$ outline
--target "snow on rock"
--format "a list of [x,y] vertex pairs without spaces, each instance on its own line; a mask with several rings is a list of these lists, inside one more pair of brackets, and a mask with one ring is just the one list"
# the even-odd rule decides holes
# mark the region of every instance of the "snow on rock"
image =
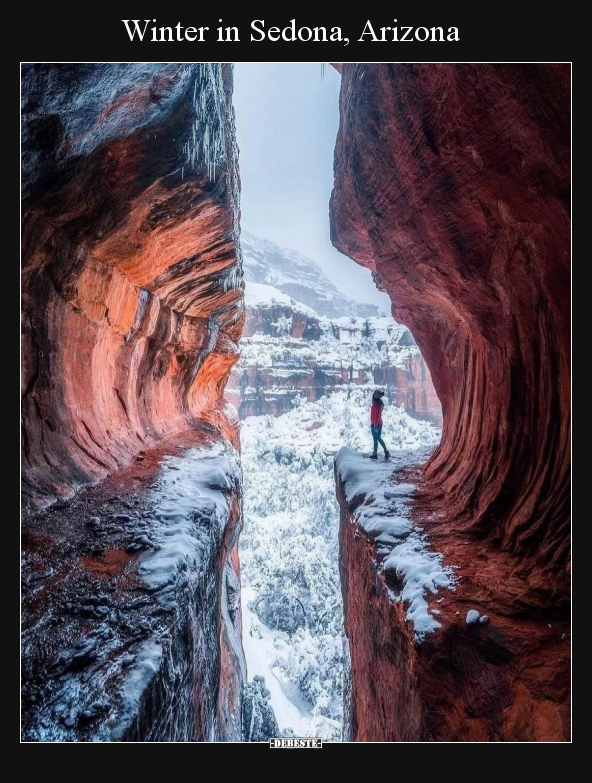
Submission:
[[389,479],[393,472],[393,466],[389,461],[373,463],[369,461],[362,455],[344,446],[336,456],[336,463],[345,488],[347,501],[351,501],[356,495],[365,495],[373,497],[375,492]]
[[150,536],[155,549],[140,565],[139,574],[149,587],[156,591],[161,602],[168,606],[174,606],[176,591],[176,583],[180,575],[189,573],[199,577],[201,555],[214,538],[219,537],[227,522],[230,512],[229,491],[237,487],[240,480],[240,468],[237,454],[231,445],[217,443],[208,448],[189,449],[182,457],[172,456],[165,458],[157,487],[153,490],[158,501],[155,526]]
[[121,688],[121,715],[118,719],[117,725],[114,731],[114,736],[119,737],[137,712],[142,698],[149,684],[158,671],[163,655],[163,645],[151,640],[144,643],[136,656],[132,666]]
[[384,571],[392,570],[403,577],[403,589],[399,597],[408,607],[407,618],[413,622],[416,638],[420,640],[428,633],[440,627],[440,623],[434,619],[433,614],[440,614],[435,610],[430,614],[425,596],[427,591],[435,595],[440,587],[452,588],[454,583],[453,571],[442,564],[442,555],[428,550],[426,537],[420,532],[412,531],[405,540],[395,546],[383,564]]
[[472,609],[467,612],[466,617],[466,624],[471,625],[476,624],[480,619],[480,613],[476,610]]
[[277,305],[285,305],[296,311],[313,316],[318,314],[311,308],[306,306],[274,287],[269,285],[247,281],[245,283],[245,306],[255,308]]
[[454,577],[452,568],[443,564],[441,554],[430,551],[426,534],[410,519],[409,502],[416,487],[407,483],[395,483],[393,476],[395,469],[415,463],[426,457],[425,451],[418,452],[401,451],[392,453],[389,461],[375,463],[349,448],[343,446],[335,457],[336,470],[348,504],[358,498],[364,498],[353,514],[353,519],[366,533],[374,538],[378,546],[377,553],[380,557],[380,571],[393,572],[402,585],[399,592],[390,591],[391,599],[404,602],[407,609],[407,619],[413,623],[416,638],[419,642],[428,633],[439,628],[440,624],[434,617],[435,609],[430,612],[426,598],[426,593],[436,594],[439,588],[454,589]]
[[145,452],[142,460],[78,494],[76,501],[42,512],[22,533],[29,546],[23,558],[23,736],[28,741],[236,741],[241,739],[241,692],[246,670],[240,639],[238,556],[237,546],[240,524],[239,468],[235,449],[208,426],[182,433]]
[[381,311],[377,306],[348,298],[331,282],[314,260],[297,252],[256,236],[243,229],[241,233],[241,242],[245,279],[252,282],[272,286],[287,295],[312,308],[321,315],[336,317],[353,315],[365,317],[379,315]]

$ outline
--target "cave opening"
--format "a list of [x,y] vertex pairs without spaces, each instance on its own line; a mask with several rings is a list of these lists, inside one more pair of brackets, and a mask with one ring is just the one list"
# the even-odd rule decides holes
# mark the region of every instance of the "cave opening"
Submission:
[[[238,64],[233,106],[233,69],[230,63],[27,63],[22,67],[22,498],[22,726],[27,741],[254,741],[288,733],[355,741],[562,741],[569,738],[570,219],[565,196],[570,186],[570,68],[564,64],[342,64],[338,121],[338,73],[313,64]],[[375,386],[386,391],[383,436],[393,454],[371,461],[368,407]],[[409,330],[380,311],[390,307],[365,270],[388,293],[394,313],[409,325],[426,356],[447,417],[439,447],[441,410],[427,367]],[[237,131],[242,154],[242,234]]]
[[[564,63],[343,63],[337,136],[337,72],[315,64],[238,64],[233,108],[233,66],[229,63],[22,63],[22,728],[25,741],[264,741],[282,731],[355,741],[566,741],[570,732],[570,394],[570,218],[565,197],[570,185],[570,66]],[[371,461],[368,407],[375,385],[386,391],[383,434],[392,459]],[[438,394],[410,330],[388,317],[389,298],[424,350]],[[243,179],[242,237],[240,231],[237,126]],[[440,396],[446,415],[441,442],[424,461],[440,437]]]
[[[339,74],[318,64],[239,64],[235,64],[233,98],[241,175],[241,241],[245,291],[246,320],[240,343],[240,358],[226,387],[226,398],[238,409],[241,422],[241,458],[243,469],[244,520],[240,543],[243,646],[247,663],[246,713],[274,714],[278,733],[342,740],[345,650],[339,559],[339,507],[335,492],[334,457],[342,446],[369,457],[372,445],[368,414],[373,390],[385,390],[384,438],[392,452],[410,450],[425,457],[441,438],[441,408],[427,368],[410,330],[390,317],[390,299],[378,290],[370,273],[333,249],[329,234],[329,203],[333,182],[332,160],[339,119]],[[265,739],[274,722],[260,718],[253,736],[245,731],[246,741]]]

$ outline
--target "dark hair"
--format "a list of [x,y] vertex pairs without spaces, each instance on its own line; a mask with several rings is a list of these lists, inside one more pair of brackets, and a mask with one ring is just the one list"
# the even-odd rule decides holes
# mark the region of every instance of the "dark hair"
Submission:
[[383,405],[384,404],[381,398],[384,396],[384,391],[380,390],[375,390],[373,393],[373,402],[377,402],[381,405]]

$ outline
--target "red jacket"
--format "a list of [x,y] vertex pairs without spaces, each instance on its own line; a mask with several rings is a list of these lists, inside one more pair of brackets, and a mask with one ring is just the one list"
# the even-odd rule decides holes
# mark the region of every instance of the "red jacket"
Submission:
[[382,406],[378,401],[373,401],[371,408],[371,424],[374,426],[378,426],[382,425]]

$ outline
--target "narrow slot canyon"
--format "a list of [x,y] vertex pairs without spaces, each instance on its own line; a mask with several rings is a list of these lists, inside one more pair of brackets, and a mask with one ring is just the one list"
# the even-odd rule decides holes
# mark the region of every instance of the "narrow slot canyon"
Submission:
[[[319,737],[325,742],[569,741],[570,734],[569,436],[570,222],[570,68],[551,64],[262,64],[196,63],[42,64],[22,65],[22,738],[34,742],[268,742],[271,737]],[[391,454],[371,461],[370,404],[374,389],[384,390],[384,437]]]

